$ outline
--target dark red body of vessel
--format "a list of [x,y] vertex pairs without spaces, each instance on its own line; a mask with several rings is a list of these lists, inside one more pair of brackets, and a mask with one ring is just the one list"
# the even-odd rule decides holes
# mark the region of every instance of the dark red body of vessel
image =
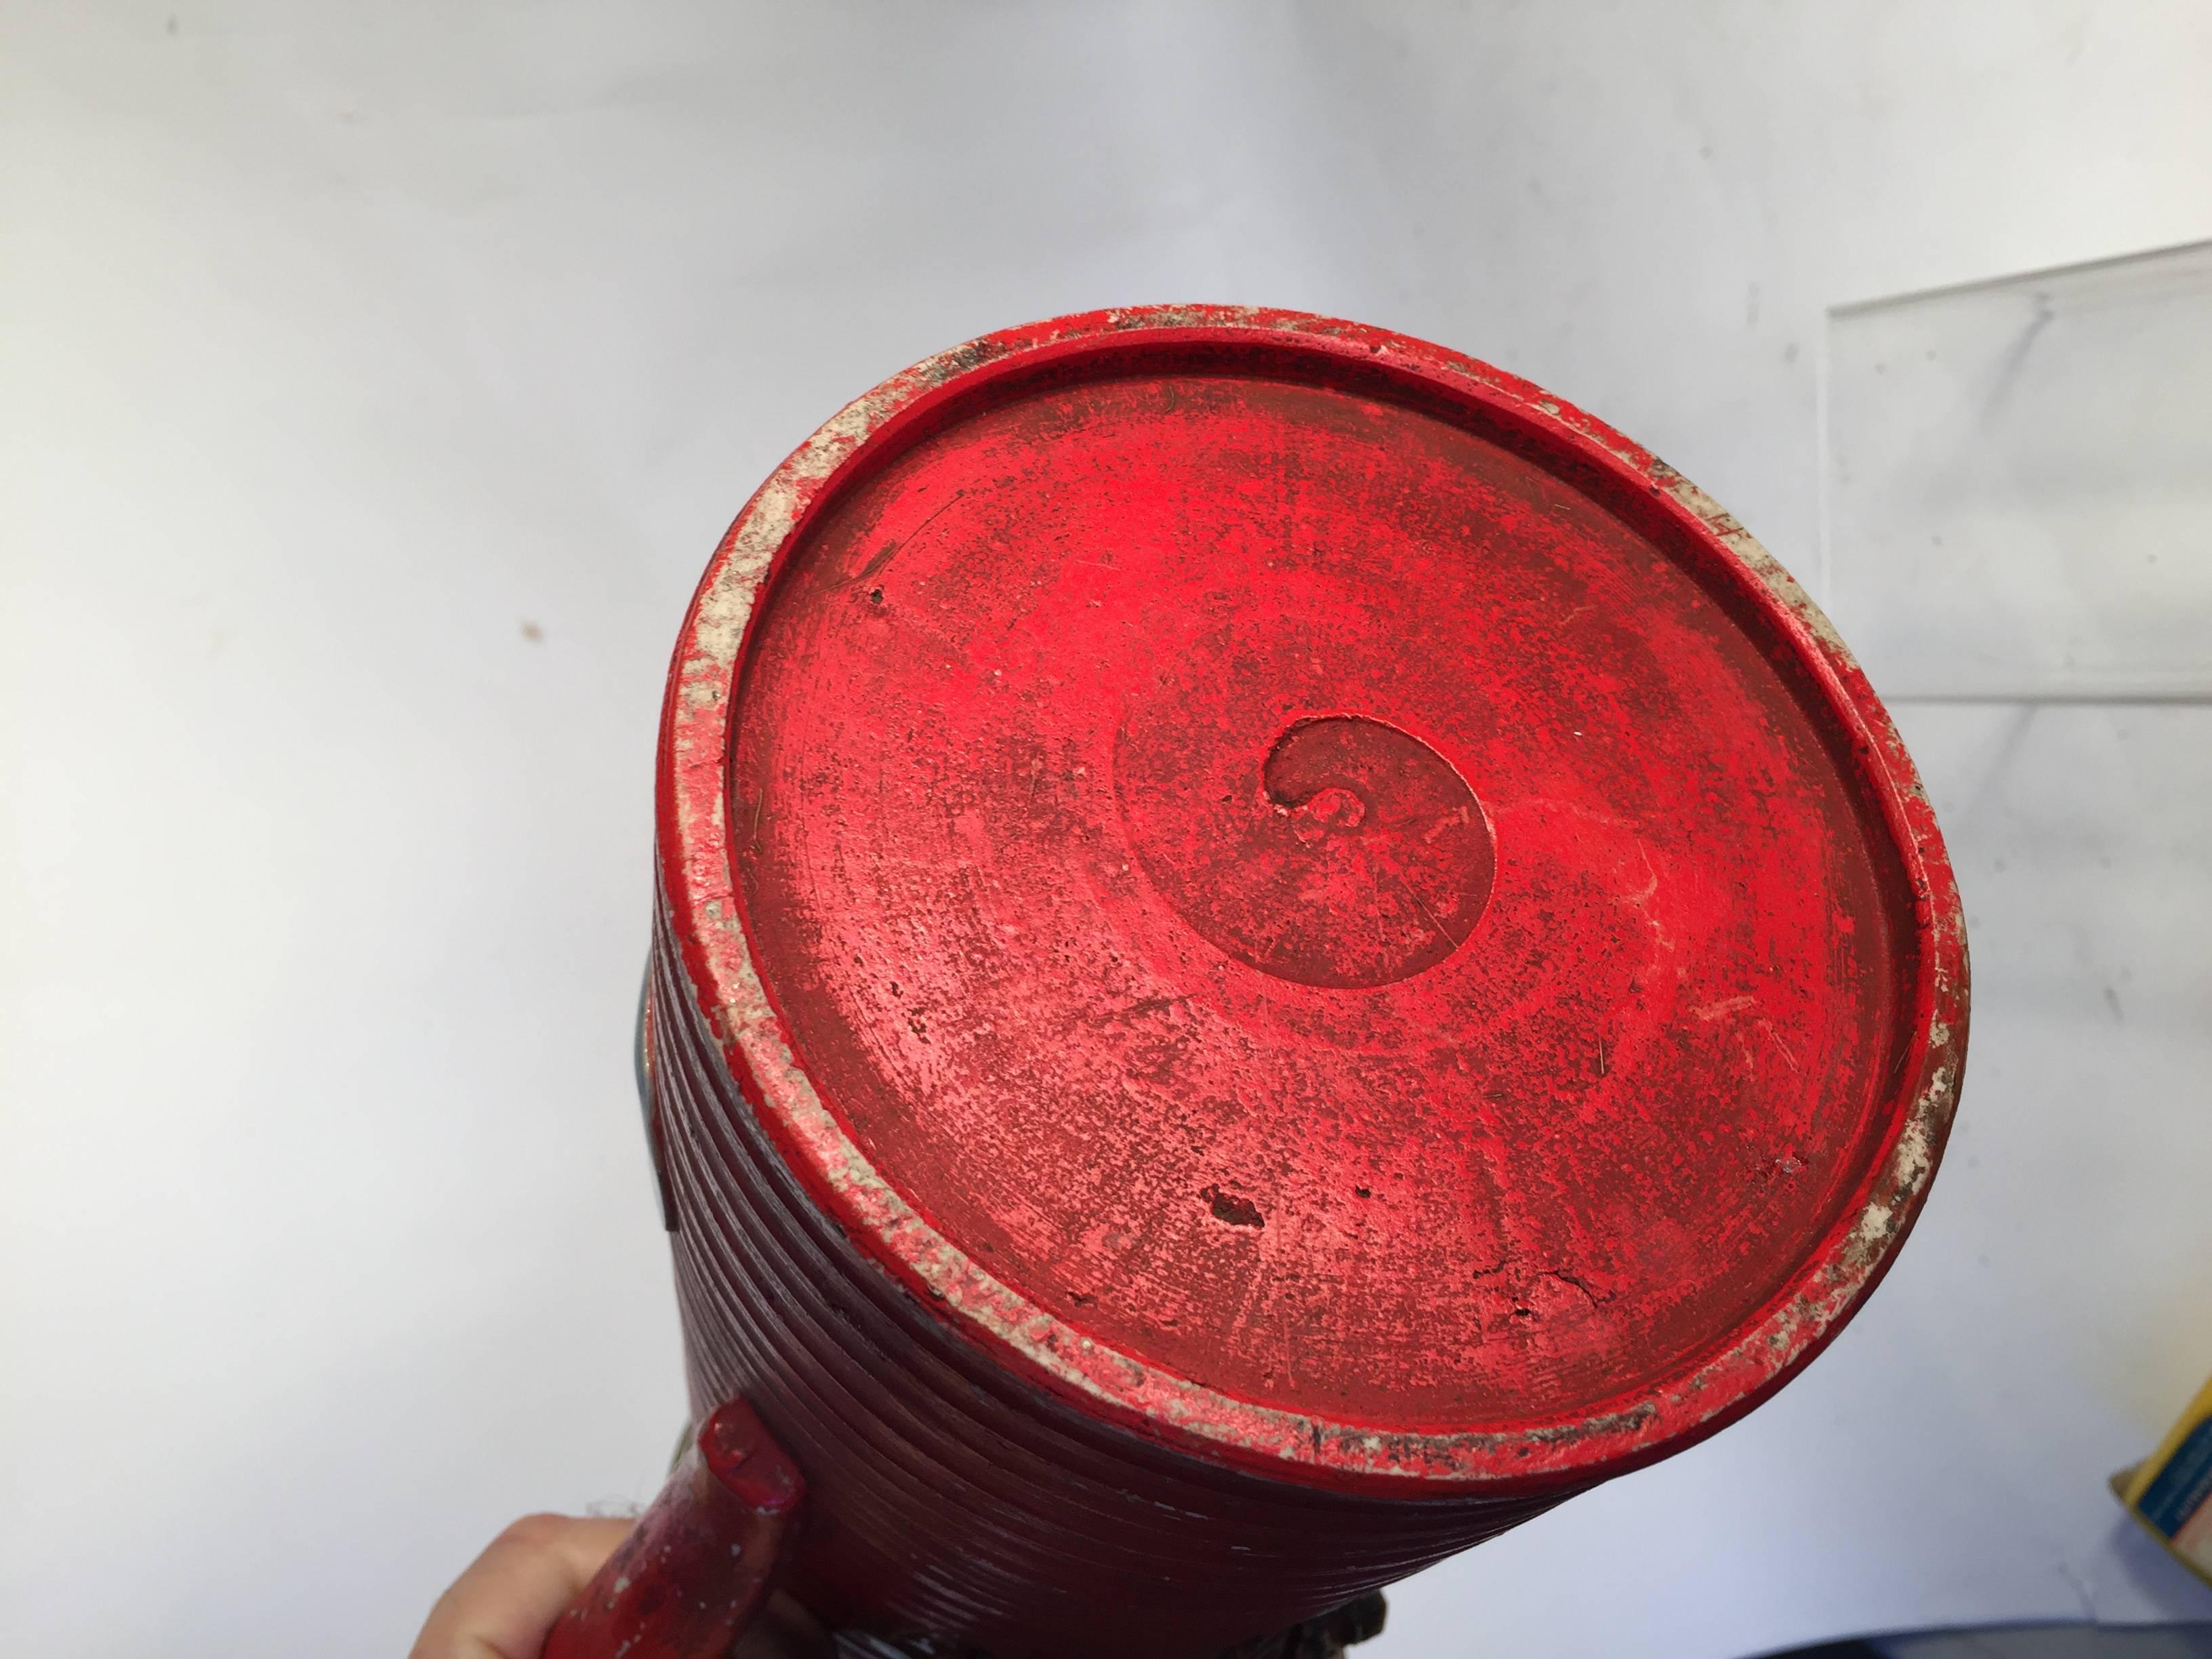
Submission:
[[1204,1655],[1328,1608],[1721,1427],[1779,1385],[1848,1319],[1893,1255],[1934,1173],[1964,1063],[1966,942],[1942,842],[1900,743],[1844,648],[1785,574],[1716,505],[1643,450],[1522,381],[1403,336],[1288,313],[1164,307],[1077,317],[988,337],[896,376],[824,427],[754,496],[708,571],[672,670],[659,769],[659,896],[648,1018],[654,1138],[671,1213],[696,1416],[744,1398],[805,1478],[787,1586],[834,1626],[972,1643],[1001,1659]]

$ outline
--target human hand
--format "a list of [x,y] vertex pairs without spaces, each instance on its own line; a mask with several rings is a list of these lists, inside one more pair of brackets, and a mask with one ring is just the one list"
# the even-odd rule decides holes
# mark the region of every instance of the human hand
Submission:
[[[549,1632],[635,1525],[629,1519],[599,1519],[541,1514],[524,1517],[505,1528],[439,1599],[410,1651],[410,1659],[538,1659]],[[767,1605],[728,1659],[825,1659],[830,1650],[821,1628],[794,1601],[779,1595]]]
[[536,1659],[552,1626],[631,1529],[634,1521],[539,1514],[523,1517],[505,1528],[437,1601],[410,1652],[410,1659]]

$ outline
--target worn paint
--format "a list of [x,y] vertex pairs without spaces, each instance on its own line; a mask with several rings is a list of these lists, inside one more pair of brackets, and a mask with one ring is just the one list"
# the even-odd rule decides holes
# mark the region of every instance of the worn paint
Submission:
[[[1834,630],[1769,554],[1675,471],[1580,411],[1487,366],[1402,336],[1291,313],[1177,307],[1098,313],[1006,331],[928,360],[847,407],[761,487],[708,568],[672,668],[661,760],[656,1044],[696,1388],[750,1393],[854,1528],[801,1571],[820,1596],[866,1600],[1005,1644],[1080,1585],[1023,1596],[957,1441],[1018,1434],[1004,1413],[1093,1425],[1109,1489],[1193,1490],[1152,1546],[1197,1588],[1155,1599],[1157,1647],[1266,1603],[1290,1618],[1492,1532],[1577,1486],[1680,1448],[1749,1408],[1832,1337],[1893,1257],[1941,1154],[1964,1054],[1967,975],[1959,902],[1932,815],[1898,737]],[[1502,938],[1528,934],[1530,860],[1583,861],[1553,901],[1562,949],[1655,952],[1615,1033],[1571,994],[1506,1082],[1611,1103],[1577,1134],[1574,1193],[1516,1197],[1510,1151],[1455,1152],[1412,1189],[1373,1124],[1284,1121],[1201,1177],[1159,1093],[1131,1094],[1125,1133],[1193,1177],[1159,1194],[1083,1186],[1080,1152],[1049,1126],[992,1133],[993,1103],[1087,1042],[1110,1073],[1148,1030],[1163,1079],[1234,1074],[1253,1036],[1328,1073],[1364,1019],[1389,1057],[1419,1030],[1436,1101],[1468,1097],[1446,1022]],[[1601,561],[1594,618],[1559,649],[1565,672],[1644,720],[1648,756],[1700,755],[1690,705],[1648,701],[1671,653],[1713,654],[1707,718],[1742,752],[1697,762],[1771,820],[1779,865],[1695,837],[1654,862],[1651,805],[1605,798],[1565,731],[1486,748],[1472,703],[1413,657],[1382,675],[1390,596],[1329,574],[1343,607],[1285,611],[1268,536],[1312,566],[1299,538],[1357,495],[1386,542],[1399,488],[1446,493],[1470,467],[1506,526],[1485,557]],[[1698,1139],[1692,1073],[1654,1070],[1654,1042],[1799,1112],[1825,1149],[1815,1176],[1786,1147],[1773,1194],[1692,1191],[1684,1202],[1752,1242],[1733,1267],[1686,1239],[1683,1278],[1729,1292],[1682,1301],[1628,1209],[1606,1231],[1577,1205],[1634,1121]],[[966,829],[901,830],[899,812],[850,814],[832,770],[886,773],[907,750],[978,774],[988,739],[1069,767],[1025,775],[1064,827],[1035,832],[988,793]],[[1154,557],[1139,600],[1110,598],[1133,655],[1052,654],[1090,627],[1064,561],[1132,558],[1167,477],[1217,524],[1219,572]],[[943,1439],[891,1492],[833,1446],[832,1424],[930,1440],[888,1404],[858,1405],[890,1365],[1006,1376],[994,1405],[945,1383]],[[1670,1018],[1649,976],[1722,964],[1754,933],[1744,907],[1773,912],[1766,947],[1818,979],[1817,944],[1865,967],[1826,986],[1830,1008],[1786,1007],[1790,987],[1713,988]],[[1079,930],[1012,944],[945,930],[1003,885],[1091,836],[1102,848],[1089,890],[1064,873],[1035,913]],[[1286,672],[1285,626],[1340,653],[1290,720],[1224,758],[1173,734],[1245,732],[1237,688]],[[1205,1545],[1231,1515],[1267,1513],[1312,1532],[1298,1583]],[[868,1514],[912,1522],[936,1506],[929,1564],[885,1584]],[[1053,518],[1070,497],[1113,503],[1096,469],[1107,420],[1150,491],[1088,518]],[[1263,762],[1319,719],[1336,744],[1310,784],[1267,785]],[[1275,459],[1246,476],[1176,453],[1193,419]],[[1298,896],[1403,939],[1349,945],[1282,911]],[[977,740],[917,747],[867,720],[907,704]],[[1034,1524],[1113,1553],[1063,1496],[1022,1488]],[[1041,611],[1024,659],[986,658],[984,630]],[[1502,1273],[1519,1323],[1477,1324],[1464,1299]],[[1208,819],[1194,803],[1248,760],[1254,795]],[[1073,971],[1095,1018],[1042,1026]],[[1082,1213],[1042,1218],[1022,1196],[1069,1182]],[[1547,708],[1492,661],[1484,699]],[[1460,1237],[1435,1194],[1468,1181],[1473,1220]],[[880,990],[898,972],[931,978],[925,1011]],[[950,1110],[969,1129],[950,1162],[929,1127]],[[1150,1212],[1182,1204],[1159,1244],[1131,1246]],[[1403,580],[1429,556],[1376,544],[1376,556]],[[1735,1167],[1723,1152],[1682,1155],[1709,1184]],[[1822,906],[1887,944],[1823,933]],[[1090,527],[1002,557],[1007,537]],[[1170,386],[1148,437],[1142,377]],[[1850,1101],[1820,1096],[1829,1077],[1873,1079]],[[1208,1121],[1214,1146],[1259,1107]],[[1012,598],[968,568],[1031,581]],[[1170,626],[1211,605],[1209,635]],[[886,801],[931,799],[921,774]],[[1638,1097],[1663,1075],[1690,1096]],[[1427,1348],[1400,1334],[1425,1309]],[[993,492],[1041,490],[1019,513]]]

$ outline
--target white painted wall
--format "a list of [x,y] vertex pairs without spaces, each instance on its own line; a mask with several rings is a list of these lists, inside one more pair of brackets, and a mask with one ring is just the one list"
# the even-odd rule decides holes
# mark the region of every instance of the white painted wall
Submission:
[[[913,6],[0,0],[0,1648],[35,1655],[396,1655],[441,1583],[511,1513],[647,1494],[681,1414],[673,1310],[626,1066],[647,911],[647,781],[659,675],[689,590],[720,529],[764,471],[842,400],[925,352],[1016,319],[1143,299],[1249,300],[1353,315],[1446,342],[1543,382],[1657,448],[1809,575],[1820,549],[1819,379],[1831,305],[2212,236],[2212,12],[2184,0],[1911,4]],[[2207,1155],[2207,744],[2195,709],[2020,711],[1948,705],[1899,710],[1946,811],[1977,926],[1977,1040],[1957,1149],[1899,1272],[1829,1357],[1747,1424],[1406,1586],[1378,1655],[1728,1655],[1844,1631],[1983,1618],[2212,1616],[2212,1598],[2118,1528],[2097,1477],[2146,1449],[2212,1362],[2212,1206],[2198,1200]],[[2150,1028],[2090,1027],[2122,969]]]

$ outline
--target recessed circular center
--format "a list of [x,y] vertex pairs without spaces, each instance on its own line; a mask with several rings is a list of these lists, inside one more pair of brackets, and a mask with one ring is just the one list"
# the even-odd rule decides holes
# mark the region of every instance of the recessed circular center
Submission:
[[1124,812],[1149,876],[1200,935],[1237,960],[1289,981],[1340,988],[1371,988],[1405,979],[1446,959],[1466,940],[1488,899],[1496,866],[1491,832],[1471,787],[1427,743],[1382,721],[1351,714],[1297,720],[1256,753],[1197,757],[1181,750],[1182,766],[1145,768]]
[[[1894,1137],[1927,1027],[1924,976],[1944,969],[1888,819],[1856,720],[1816,692],[1797,625],[1764,621],[1673,518],[1635,507],[1644,481],[1607,478],[1569,427],[1445,420],[1441,382],[1417,406],[1202,354],[1188,373],[1117,355],[954,401],[825,483],[759,602],[729,690],[726,794],[708,801],[709,749],[663,757],[696,950],[714,955],[717,997],[756,999],[748,947],[802,1070],[872,1170],[930,1226],[859,1240],[888,1262],[945,1243],[1085,1341],[1086,1375],[1126,1380],[1118,1355],[1220,1395],[1230,1439],[1267,1407],[1368,1430],[1316,1455],[1359,1468],[1503,1469],[1528,1425],[1609,1421],[1586,1445],[1645,1444],[1635,1402],[1740,1343],[1838,1236]],[[1740,1407],[1772,1370],[1716,1370],[1650,1431]],[[763,1097],[763,1126],[802,1174],[839,1151],[789,1120],[795,1073]],[[724,866],[695,856],[726,833],[744,924],[702,908]],[[1840,1289],[1771,1352],[1784,1365],[1841,1316]],[[723,672],[713,617],[686,647],[689,675]],[[714,742],[713,702],[684,693],[676,728]]]

